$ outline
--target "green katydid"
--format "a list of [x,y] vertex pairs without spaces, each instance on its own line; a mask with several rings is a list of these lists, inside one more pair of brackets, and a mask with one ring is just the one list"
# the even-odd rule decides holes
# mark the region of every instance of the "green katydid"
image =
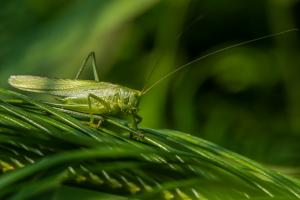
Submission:
[[[60,97],[61,105],[63,108],[86,113],[90,113],[92,121],[92,114],[115,114],[121,112],[131,115],[133,118],[132,124],[133,128],[137,130],[137,124],[141,121],[141,117],[137,114],[140,98],[164,80],[175,73],[187,67],[196,62],[208,57],[230,49],[256,41],[293,31],[297,31],[297,29],[291,29],[285,31],[238,43],[212,52],[203,56],[201,56],[179,67],[162,77],[147,88],[140,91],[123,86],[106,82],[99,82],[98,72],[97,74],[95,55],[93,52],[89,54],[82,64],[77,74],[75,79],[58,79],[35,76],[21,75],[10,76],[9,81],[8,81],[10,85],[21,90],[33,92],[44,93]],[[89,58],[92,58],[92,64],[95,81],[87,80],[78,80],[81,73],[86,66]]]
[[[61,104],[52,104],[68,109],[85,113],[90,113],[91,117],[91,124],[93,120],[92,114],[116,114],[119,112],[127,113],[133,116],[133,128],[137,130],[137,124],[142,120],[137,114],[137,109],[142,92],[119,85],[106,82],[99,82],[99,79],[96,66],[95,52],[91,52],[84,60],[77,74],[75,79],[59,79],[25,75],[10,76],[9,81],[8,81],[10,85],[21,90],[40,93],[45,93],[59,97],[55,99],[60,100]],[[89,59],[91,57],[94,76],[94,81],[88,80],[78,80],[83,70],[87,65]]]

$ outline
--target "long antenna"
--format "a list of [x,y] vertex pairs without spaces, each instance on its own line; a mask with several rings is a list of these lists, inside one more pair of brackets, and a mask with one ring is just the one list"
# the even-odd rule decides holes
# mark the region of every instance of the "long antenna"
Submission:
[[[144,92],[147,88],[147,86],[148,82],[156,69],[158,64],[160,63],[158,62],[162,59],[163,55],[160,55],[158,59],[156,59],[155,65],[153,65],[151,70],[146,79],[144,86],[141,91],[141,94],[144,94]],[[190,23],[189,23],[187,27],[176,36],[176,39],[179,40],[179,44],[180,42],[180,38],[181,40],[182,35],[184,35],[187,30],[191,28],[194,24],[203,18],[203,15],[201,15],[196,18]]]
[[290,29],[280,32],[272,34],[267,35],[253,39],[238,43],[234,44],[235,45],[228,46],[224,48],[219,49],[215,51],[213,51],[205,55],[199,57],[187,63],[180,66],[173,71],[172,71],[159,79],[146,89],[142,91],[142,95],[146,94],[161,82],[167,78],[171,76],[181,70],[182,70],[190,65],[195,63],[206,58],[211,56],[236,47],[241,46],[257,41],[285,34],[290,32],[297,31],[299,30],[295,28],[294,29]]
[[154,65],[153,65],[151,70],[146,79],[145,84],[141,91],[141,94],[143,94],[146,89],[147,84],[156,68],[156,67],[158,64],[162,56],[160,56],[159,59],[157,59]]

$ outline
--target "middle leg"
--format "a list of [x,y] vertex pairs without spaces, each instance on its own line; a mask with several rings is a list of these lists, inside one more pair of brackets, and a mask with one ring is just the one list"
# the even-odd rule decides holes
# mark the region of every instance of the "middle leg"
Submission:
[[[90,117],[90,123],[91,125],[94,124],[94,118],[92,108],[92,103],[91,99],[94,99],[101,104],[104,108],[105,110],[106,108],[107,112],[109,112],[111,108],[110,107],[108,103],[106,101],[99,97],[93,94],[89,94],[88,97],[88,102]],[[97,127],[99,127],[102,121],[100,119],[97,125]]]

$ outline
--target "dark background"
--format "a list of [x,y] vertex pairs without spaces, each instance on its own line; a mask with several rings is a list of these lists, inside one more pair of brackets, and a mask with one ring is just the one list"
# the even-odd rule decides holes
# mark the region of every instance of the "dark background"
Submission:
[[[80,64],[90,51],[95,51],[101,80],[116,83],[137,89],[146,87],[177,67],[200,56],[236,43],[299,27],[300,2],[296,0],[285,1],[275,0],[263,0],[247,1],[231,0],[223,1],[217,0],[189,1],[185,0],[167,1],[150,0],[138,1],[99,1],[95,0],[77,1],[64,0],[42,1],[33,0],[21,1],[1,1],[0,16],[0,65],[1,87],[8,87],[7,78],[13,74],[25,74],[63,78],[74,78]],[[300,164],[300,47],[298,31],[262,40],[219,53],[193,64],[164,81],[142,98],[140,113],[143,118],[142,126],[154,128],[169,128],[191,133],[276,168],[296,175]],[[85,71],[84,78],[92,79],[92,69]],[[155,68],[150,80],[146,81],[153,67]]]

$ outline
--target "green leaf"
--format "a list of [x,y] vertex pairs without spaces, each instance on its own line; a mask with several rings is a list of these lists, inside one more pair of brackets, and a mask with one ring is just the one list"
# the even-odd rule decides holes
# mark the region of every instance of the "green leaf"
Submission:
[[[84,196],[88,199],[124,199],[128,198],[147,199],[243,199],[287,199],[300,198],[300,187],[299,182],[265,167],[256,162],[195,136],[173,130],[158,130],[147,128],[140,128],[144,136],[139,135],[139,141],[129,137],[128,133],[137,134],[137,132],[129,127],[127,122],[122,119],[104,116],[104,124],[100,127],[91,127],[86,123],[89,119],[89,115],[59,108],[40,102],[18,93],[1,89],[0,120],[0,174],[0,198],[21,199],[39,198],[46,195],[50,199],[62,199],[66,198],[79,199]],[[96,114],[94,118],[101,118]]]

